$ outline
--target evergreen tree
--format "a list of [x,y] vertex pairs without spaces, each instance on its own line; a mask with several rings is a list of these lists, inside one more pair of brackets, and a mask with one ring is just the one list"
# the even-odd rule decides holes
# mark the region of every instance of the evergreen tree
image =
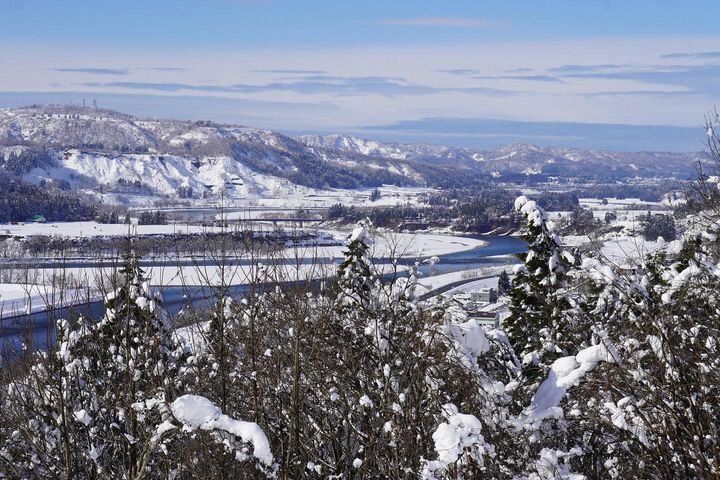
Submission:
[[166,313],[161,307],[161,298],[151,293],[149,285],[138,263],[138,257],[132,252],[126,255],[123,268],[119,273],[120,286],[106,297],[106,312],[104,318],[95,326],[92,334],[84,336],[75,346],[73,355],[83,365],[77,373],[85,387],[80,395],[80,406],[86,413],[89,428],[93,430],[92,456],[103,476],[118,478],[134,478],[145,469],[161,471],[162,460],[154,455],[161,440],[156,433],[158,426],[168,419],[168,414],[161,407],[173,400],[183,389],[181,371],[185,356],[181,347],[173,338],[172,326]]
[[[498,344],[488,339],[480,325],[442,302],[427,310],[418,305],[415,293],[420,268],[424,262],[416,262],[405,275],[385,282],[367,255],[370,241],[367,222],[360,222],[351,236],[345,260],[339,269],[338,282],[341,291],[337,299],[337,314],[329,324],[327,348],[320,357],[328,359],[327,370],[319,377],[331,379],[324,395],[325,409],[346,434],[354,430],[347,452],[331,473],[357,470],[360,477],[379,478],[408,478],[410,472],[422,472],[423,478],[473,478],[483,473],[498,472],[487,456],[492,449],[487,440],[494,432],[471,413],[496,411],[497,398],[490,379],[493,375],[506,376],[508,372],[497,354]],[[459,443],[446,451],[439,438],[449,431],[456,432]]]
[[[182,394],[191,385],[188,381],[188,351],[175,338],[168,316],[161,307],[161,297],[152,294],[135,255],[131,253],[126,256],[122,270],[118,274],[118,287],[106,296],[104,317],[96,324],[81,320],[75,325],[63,320],[58,323],[58,349],[50,353],[37,353],[30,374],[10,383],[8,397],[3,399],[3,409],[12,411],[12,433],[0,422],[0,471],[10,474],[12,478],[74,478],[81,479],[194,478],[196,461],[186,461],[180,457],[186,450],[219,452],[235,464],[249,458],[256,460],[249,468],[256,466],[266,475],[273,476],[272,456],[265,436],[256,424],[235,421],[211,400],[202,396]],[[206,444],[220,445],[219,449],[208,449]],[[248,442],[253,444],[253,456],[249,455]]]
[[341,291],[338,300],[344,309],[368,309],[370,300],[369,294],[373,284],[376,279],[369,260],[370,237],[368,231],[371,226],[368,221],[361,221],[351,233],[348,249],[344,253],[345,259],[338,268],[338,284]]
[[75,325],[65,321],[58,322],[58,350],[49,354],[39,354],[34,369],[39,375],[31,375],[16,400],[27,419],[18,422],[39,430],[33,434],[41,446],[27,437],[2,447],[27,450],[26,455],[18,456],[17,469],[18,473],[38,470],[36,458],[42,458],[49,475],[66,478],[113,478],[124,479],[161,477],[167,463],[168,440],[164,434],[175,428],[166,405],[177,396],[182,384],[181,371],[186,354],[173,339],[171,326],[157,296],[152,295],[134,254],[128,254],[118,275],[118,288],[106,295],[106,314],[97,325],[82,319]]
[[525,263],[516,270],[510,293],[511,298],[510,315],[503,323],[508,336],[525,367],[525,376],[535,377],[541,372],[537,367],[544,369],[564,351],[563,313],[569,306],[566,298],[562,295],[570,262],[573,258],[562,250],[559,239],[554,232],[545,212],[532,201],[523,196],[518,198],[515,204],[516,210],[525,215],[526,227],[521,237],[528,243],[528,251],[518,256]]
[[509,294],[511,289],[511,283],[507,271],[503,270],[500,274],[498,278],[498,282],[497,286],[498,296],[503,296]]

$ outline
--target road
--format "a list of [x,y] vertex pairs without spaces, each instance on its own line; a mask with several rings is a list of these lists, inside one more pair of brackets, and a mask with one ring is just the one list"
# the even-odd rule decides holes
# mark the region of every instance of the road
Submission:
[[482,280],[497,277],[497,275],[484,275],[486,276],[473,277],[460,280],[456,281],[431,290],[419,296],[419,300],[425,300],[435,296],[440,295],[448,291],[460,286],[480,280]]
[[[46,348],[54,339],[54,319],[82,315],[100,319],[103,313],[103,304],[98,301],[46,311],[35,312],[30,315],[21,315],[0,320],[0,353],[9,351],[8,346],[15,350],[26,340],[31,339],[35,347]],[[525,251],[525,243],[517,238],[505,236],[474,236],[486,241],[487,245],[477,249],[439,256],[441,261],[435,266],[423,266],[421,272],[425,275],[430,274],[431,267],[439,273],[454,272],[472,270],[493,265],[507,265],[514,261],[506,256]],[[202,286],[188,286],[186,287],[161,287],[164,300],[163,306],[171,316],[187,308],[201,310],[209,308],[214,297],[212,289]],[[421,295],[421,299],[442,293],[463,284],[489,277],[485,276],[458,280]],[[231,296],[238,297],[246,293],[249,288],[245,284],[232,287]],[[215,265],[209,260],[204,260],[202,264]],[[146,266],[158,266],[157,262]],[[400,260],[412,263],[411,259]]]

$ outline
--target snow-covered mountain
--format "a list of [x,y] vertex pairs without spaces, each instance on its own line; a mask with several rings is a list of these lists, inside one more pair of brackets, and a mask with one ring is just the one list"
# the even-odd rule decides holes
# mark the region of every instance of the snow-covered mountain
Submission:
[[224,185],[228,187],[228,194],[241,197],[251,194],[283,194],[283,188],[351,188],[384,184],[421,185],[426,184],[425,177],[408,163],[401,160],[377,158],[354,153],[309,146],[296,140],[272,131],[206,122],[140,119],[113,111],[63,106],[33,106],[28,108],[0,110],[0,144],[4,158],[24,150],[41,148],[50,151],[55,161],[33,167],[23,174],[30,180],[65,179],[73,186],[127,189],[132,186],[160,195],[176,195],[181,191],[196,196],[216,192]]
[[693,175],[695,163],[705,157],[699,153],[634,152],[593,151],[560,147],[543,147],[526,144],[513,144],[490,150],[442,146],[422,143],[414,144],[391,143],[364,139],[349,135],[332,134],[323,136],[311,135],[299,136],[298,140],[310,146],[327,148],[376,157],[391,158],[417,163],[466,168],[483,173],[494,173],[535,175],[544,173],[548,175],[588,175],[630,177],[636,176],[649,177],[657,176],[666,177]]
[[446,146],[422,143],[413,144],[391,143],[365,139],[348,135],[336,134],[324,135],[326,136],[306,135],[297,137],[298,140],[310,146],[319,147],[343,151],[350,151],[369,156],[402,160],[418,159],[424,157],[449,157],[466,150]]
[[113,111],[65,106],[32,106],[18,109],[0,109],[0,168],[34,182],[57,181],[68,187],[113,194],[204,198],[223,191],[230,197],[245,198],[310,194],[320,189],[371,187],[387,184],[414,186],[462,186],[487,181],[492,177],[508,180],[530,176],[580,177],[605,181],[630,177],[683,176],[692,175],[694,164],[701,155],[645,152],[627,153],[513,145],[487,151],[427,144],[388,143],[343,135],[289,137],[273,131],[201,121],[142,119]]

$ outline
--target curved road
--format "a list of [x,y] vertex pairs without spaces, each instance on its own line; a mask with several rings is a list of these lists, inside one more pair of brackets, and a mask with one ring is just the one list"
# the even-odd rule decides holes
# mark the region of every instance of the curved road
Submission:
[[[98,301],[77,305],[0,319],[0,353],[10,351],[20,346],[25,338],[32,338],[33,343],[40,348],[44,348],[54,340],[54,319],[66,317],[70,314],[76,316],[80,314],[98,319],[103,313],[103,303]],[[511,236],[474,235],[470,237],[485,240],[487,245],[471,250],[439,256],[440,262],[433,266],[423,266],[421,271],[426,274],[431,270],[438,274],[475,269],[488,266],[514,263],[513,259],[506,256],[524,251],[527,245],[521,240]],[[191,287],[163,287],[162,292],[164,299],[163,306],[170,315],[175,315],[183,309],[191,306],[200,309],[210,307],[213,296],[210,288],[199,286]],[[490,277],[486,276],[460,280],[420,295],[421,299],[438,294],[465,283]],[[247,292],[248,285],[231,286],[230,292],[232,296],[240,296]],[[156,263],[144,266],[158,266]],[[414,261],[407,259],[410,264]]]

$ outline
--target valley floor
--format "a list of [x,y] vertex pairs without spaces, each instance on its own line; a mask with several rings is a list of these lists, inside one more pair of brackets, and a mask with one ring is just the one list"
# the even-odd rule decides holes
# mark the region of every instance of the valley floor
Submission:
[[[24,269],[20,277],[24,279],[11,283],[0,283],[0,318],[41,311],[51,305],[58,307],[75,303],[99,300],[101,290],[110,283],[117,269],[117,265],[98,267],[96,258],[73,257],[73,266],[69,267],[59,260],[34,258],[29,260],[34,263],[43,262],[43,267]],[[323,230],[320,237],[325,241],[330,238],[335,240],[336,246],[304,245],[300,247],[289,247],[270,258],[253,259],[254,264],[248,264],[249,258],[241,256],[231,259],[229,267],[224,272],[226,285],[238,286],[247,284],[260,277],[265,281],[299,281],[323,278],[333,275],[345,249],[346,239],[351,232],[344,230]],[[389,273],[394,267],[403,272],[407,267],[402,265],[394,266],[387,262],[389,258],[416,259],[455,254],[483,247],[488,243],[480,239],[466,237],[423,233],[418,234],[379,232],[371,248],[371,255],[381,263],[382,270]],[[220,269],[212,259],[185,259],[176,263],[165,261],[161,264],[146,266],[146,273],[152,285],[158,288],[208,285],[219,283],[221,279]],[[92,222],[69,222],[65,223],[14,225],[5,226],[15,235],[22,236],[40,235],[79,236],[85,232],[89,235],[127,235],[127,226],[99,224]],[[178,230],[178,225],[159,225],[155,226],[137,226],[139,235],[170,233]],[[57,283],[61,277],[65,286],[64,293],[52,286]],[[193,227],[191,232],[200,233],[212,230]],[[11,263],[5,262],[6,268],[13,268]],[[91,286],[87,291],[78,286]]]

